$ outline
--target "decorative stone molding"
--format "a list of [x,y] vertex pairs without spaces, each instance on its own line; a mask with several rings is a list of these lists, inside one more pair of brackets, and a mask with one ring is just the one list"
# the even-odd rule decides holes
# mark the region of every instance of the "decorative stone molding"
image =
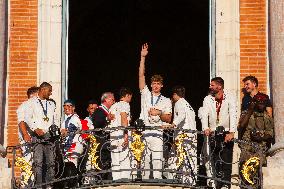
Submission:
[[61,46],[62,24],[62,0],[39,0],[38,21],[38,84],[42,83],[43,81],[50,82],[53,88],[52,98],[56,101],[58,109],[57,110],[57,114],[60,115],[61,109]]
[[239,96],[240,92],[239,79],[240,72],[239,67],[240,62],[239,43],[239,0],[216,0],[216,61],[216,76],[219,76],[223,78],[225,82],[225,88],[234,94]]

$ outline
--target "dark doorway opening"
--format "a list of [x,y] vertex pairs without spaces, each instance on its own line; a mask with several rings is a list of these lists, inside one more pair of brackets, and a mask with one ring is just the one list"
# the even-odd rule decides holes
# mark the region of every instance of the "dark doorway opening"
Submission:
[[163,75],[165,82],[163,92],[164,95],[170,97],[171,89],[174,85],[181,85],[185,86],[187,91],[186,97],[197,113],[198,108],[202,105],[203,98],[207,94],[210,74],[209,55],[209,1],[177,0],[95,0],[86,0],[82,1],[70,0],[69,50],[68,89],[69,98],[75,100],[76,104],[76,111],[82,118],[86,116],[86,104],[89,99],[94,99],[99,100],[102,93],[106,91],[118,92],[119,88],[123,86],[131,87],[135,95],[131,104],[131,110],[134,119],[138,118],[140,110],[140,95],[138,87],[138,69],[140,57],[140,50],[143,43],[148,42],[150,47],[146,62],[146,73],[147,83],[149,86],[149,80],[151,75],[157,73]]

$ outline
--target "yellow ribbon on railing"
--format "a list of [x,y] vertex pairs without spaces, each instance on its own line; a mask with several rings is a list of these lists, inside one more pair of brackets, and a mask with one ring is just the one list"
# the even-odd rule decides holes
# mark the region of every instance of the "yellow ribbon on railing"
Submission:
[[141,162],[143,152],[145,148],[145,144],[142,142],[141,138],[142,134],[135,133],[133,132],[132,136],[134,140],[132,141],[135,141],[131,143],[130,148],[134,155],[135,159],[139,162]]
[[28,182],[33,173],[32,170],[32,166],[22,157],[17,157],[15,160],[15,165],[19,167],[20,167],[21,171],[25,173],[24,175],[23,173],[23,181],[25,185],[28,185]]
[[97,160],[99,157],[100,156],[96,156],[97,149],[100,143],[99,142],[98,144],[96,139],[92,134],[91,136],[90,134],[88,138],[90,139],[90,146],[89,153],[88,153],[91,159],[91,165],[95,167],[97,170],[101,170],[101,169],[98,164]]

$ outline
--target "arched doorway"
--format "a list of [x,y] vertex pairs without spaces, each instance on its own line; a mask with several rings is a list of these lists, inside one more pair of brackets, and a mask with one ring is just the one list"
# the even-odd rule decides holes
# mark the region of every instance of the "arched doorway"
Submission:
[[69,26],[68,89],[68,96],[76,101],[77,105],[77,111],[81,117],[86,116],[85,111],[87,101],[92,98],[99,100],[101,93],[105,91],[110,91],[117,92],[121,86],[128,86],[134,91],[134,98],[131,106],[134,119],[138,117],[140,109],[140,97],[138,87],[138,70],[140,51],[140,46],[147,41],[150,45],[150,53],[147,58],[146,67],[147,78],[149,79],[152,74],[158,73],[164,76],[165,80],[165,86],[163,92],[165,96],[170,96],[171,88],[175,85],[183,85],[186,87],[188,100],[196,111],[202,104],[202,100],[207,93],[208,83],[210,75],[209,48],[209,1],[204,2],[181,0],[177,2],[172,0],[166,1],[157,0],[157,1],[126,0],[120,1],[111,0],[105,1],[101,0],[97,1],[85,0],[87,1],[69,1],[69,8],[70,22]]

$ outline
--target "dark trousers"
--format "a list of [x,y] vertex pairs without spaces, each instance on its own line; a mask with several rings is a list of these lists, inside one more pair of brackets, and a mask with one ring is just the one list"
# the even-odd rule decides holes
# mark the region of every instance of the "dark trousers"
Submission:
[[[209,138],[210,142],[210,152],[212,160],[212,167],[215,178],[216,177],[222,180],[226,181],[231,182],[232,167],[233,149],[234,143],[232,142],[228,142],[226,143],[214,136]],[[223,186],[227,186],[227,188],[231,188],[231,184],[228,184],[223,182],[217,181],[216,184],[216,189],[220,189]]]
[[98,142],[100,144],[97,150],[98,150],[97,154],[95,155],[99,156],[99,160],[98,164],[101,169],[104,170],[108,170],[111,172],[101,173],[100,176],[102,179],[103,180],[112,180],[111,167],[111,160],[110,137],[109,133],[103,133],[97,132],[96,134],[100,137],[96,137]]
[[55,150],[55,146],[53,142],[49,142],[45,143],[41,143],[35,144],[34,148],[34,152],[33,167],[35,175],[35,184],[38,185],[43,183],[52,181],[54,179],[55,175],[55,156],[56,158]]

